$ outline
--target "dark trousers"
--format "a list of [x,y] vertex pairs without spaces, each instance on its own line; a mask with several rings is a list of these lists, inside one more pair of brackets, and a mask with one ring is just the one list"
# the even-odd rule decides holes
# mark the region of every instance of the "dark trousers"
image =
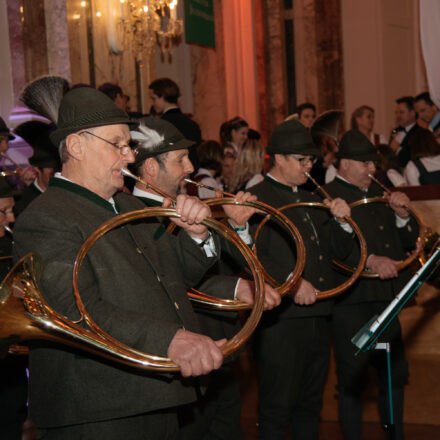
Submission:
[[235,374],[231,365],[223,365],[220,370],[212,372],[209,376],[210,381],[205,392],[196,403],[184,406],[179,413],[180,425],[179,440],[239,440],[243,438],[240,422],[241,400],[239,385],[236,379]]
[[62,427],[43,429],[38,429],[37,439],[50,440],[96,440],[100,439],[111,440],[178,440],[178,427],[177,412],[175,408],[170,410],[165,410],[147,413],[135,416],[111,420],[88,423],[77,425]]
[[27,356],[14,356],[10,355],[0,362],[0,438],[6,440],[21,440],[23,424],[26,418],[27,410],[26,406],[27,396],[27,378],[26,374]]
[[[365,387],[368,383],[368,368],[370,364],[377,368],[380,388],[379,393],[379,410],[383,425],[387,425],[389,420],[388,405],[388,389],[386,355],[385,350],[362,352],[355,356],[357,348],[350,340],[365,323],[375,315],[380,314],[386,307],[387,303],[371,302],[367,303],[348,305],[339,305],[335,307],[333,316],[332,325],[337,370],[339,397],[339,416],[346,439],[361,439],[362,425],[362,394]],[[389,342],[391,349],[391,371],[393,391],[394,417],[397,439],[403,438],[402,426],[403,416],[403,389],[408,377],[408,366],[405,356],[400,324],[396,318],[381,336],[378,342]]]
[[330,347],[329,326],[327,317],[312,317],[280,320],[271,324],[266,322],[264,326],[260,328],[256,336],[256,346],[260,375],[259,398],[259,439],[284,440],[289,426],[291,427],[292,437],[297,440],[305,439],[309,440],[318,439],[319,415],[322,405],[322,396],[328,370]]

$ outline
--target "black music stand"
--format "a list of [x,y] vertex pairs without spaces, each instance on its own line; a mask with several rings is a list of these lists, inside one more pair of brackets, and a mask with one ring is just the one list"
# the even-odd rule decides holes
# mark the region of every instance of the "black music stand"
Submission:
[[367,322],[356,334],[351,340],[354,345],[358,348],[356,355],[362,351],[377,350],[386,350],[387,360],[388,386],[389,400],[390,422],[386,429],[390,434],[391,438],[395,439],[395,431],[393,411],[392,391],[391,362],[390,354],[391,348],[389,342],[377,343],[378,339],[394,319],[409,300],[415,293],[422,283],[428,279],[440,265],[440,244],[438,244],[431,256],[421,268],[416,273],[389,305],[385,309],[380,315],[376,315]]

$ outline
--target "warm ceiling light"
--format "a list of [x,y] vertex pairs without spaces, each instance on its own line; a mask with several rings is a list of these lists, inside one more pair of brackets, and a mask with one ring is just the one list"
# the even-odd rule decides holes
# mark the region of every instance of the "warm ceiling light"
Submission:
[[81,7],[85,7],[86,5],[86,1],[81,1]]

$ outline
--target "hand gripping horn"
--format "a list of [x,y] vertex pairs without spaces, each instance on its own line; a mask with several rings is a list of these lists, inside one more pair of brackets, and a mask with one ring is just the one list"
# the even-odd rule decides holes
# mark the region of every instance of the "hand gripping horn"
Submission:
[[[408,205],[407,207],[408,211],[415,219],[419,228],[419,235],[417,239],[415,248],[407,258],[396,266],[398,271],[399,271],[405,268],[411,264],[423,250],[426,243],[428,231],[421,219]],[[388,203],[388,199],[385,197],[373,197],[361,199],[350,204],[351,208],[371,203]],[[333,261],[333,264],[338,268],[347,273],[352,273],[353,269],[349,266],[339,261]],[[393,192],[371,174],[368,174],[369,178],[377,184],[389,195]],[[363,271],[360,276],[364,278],[378,278],[379,274],[367,271]]]
[[[39,283],[42,271],[41,259],[33,254],[29,254],[19,261],[8,274],[0,287],[0,338],[4,351],[12,344],[35,339],[41,339],[53,341],[80,349],[111,360],[140,369],[173,372],[180,368],[169,359],[141,352],[125,345],[108,334],[97,325],[86,311],[78,290],[78,278],[81,265],[89,250],[97,240],[109,231],[128,222],[144,218],[160,216],[180,217],[173,208],[146,208],[141,210],[123,214],[110,219],[93,232],[80,249],[74,264],[73,280],[75,299],[82,318],[74,323],[53,310],[44,299]],[[208,218],[202,222],[234,243],[242,253],[249,266],[255,281],[255,302],[248,320],[238,333],[223,345],[222,352],[225,357],[231,354],[245,343],[255,329],[263,311],[264,293],[264,281],[260,264],[251,251],[234,233],[219,222]],[[88,329],[78,325],[82,321],[86,322]]]
[[[367,249],[365,240],[359,228],[350,216],[343,217],[352,228],[359,241],[360,249],[360,256],[358,264],[352,275],[342,284],[335,288],[324,291],[318,292],[316,296],[318,300],[332,297],[338,295],[348,288],[355,282],[362,272],[367,258]],[[316,202],[299,202],[282,206],[278,211],[283,211],[299,207],[311,207],[323,209],[328,209],[328,207],[322,203]],[[327,199],[332,200],[332,198],[316,181],[309,173],[305,172],[306,176],[311,180],[324,195]],[[270,218],[266,217],[259,225],[255,233],[255,245],[256,245],[258,236],[260,233],[263,227]],[[278,282],[272,278],[270,281],[273,284]]]
[[[141,363],[143,369],[177,371],[178,367],[169,359],[140,352],[123,344],[102,330],[93,320],[87,312],[81,299],[78,287],[78,278],[81,265],[87,253],[99,238],[111,230],[132,221],[145,218],[161,216],[170,217],[180,217],[173,208],[148,208],[119,215],[105,222],[90,235],[79,251],[74,263],[73,284],[75,297],[78,308],[82,317],[90,329],[101,338],[118,347],[120,351],[126,355],[134,365]],[[226,357],[242,346],[249,338],[256,327],[263,311],[264,293],[264,281],[260,264],[251,251],[238,237],[235,233],[216,220],[207,217],[202,223],[206,226],[211,228],[232,242],[239,249],[249,266],[255,281],[255,301],[250,315],[247,321],[238,333],[225,343],[222,349],[222,353]]]
[[[220,191],[228,197],[209,199],[204,201],[209,207],[229,204],[230,205],[241,205],[251,207],[264,212],[280,221],[287,229],[293,237],[296,247],[298,256],[297,263],[294,269],[287,279],[283,284],[276,283],[274,286],[280,295],[285,295],[298,280],[302,273],[305,261],[305,250],[303,242],[298,230],[286,216],[274,208],[261,202],[238,202],[233,199],[236,195]],[[232,300],[219,298],[199,291],[195,289],[191,289],[188,293],[189,298],[193,301],[201,305],[224,310],[241,310],[253,308],[251,305],[238,300]],[[134,179],[153,190],[164,197],[173,201],[173,198],[155,186],[141,179],[125,169],[122,169],[123,174]],[[191,181],[190,179],[185,179],[186,182],[216,191],[216,189],[198,182]],[[271,278],[264,268],[260,265],[263,275],[266,280]],[[170,234],[174,229],[175,225],[171,223],[167,230]],[[234,232],[234,236],[241,242],[241,246],[247,246]]]

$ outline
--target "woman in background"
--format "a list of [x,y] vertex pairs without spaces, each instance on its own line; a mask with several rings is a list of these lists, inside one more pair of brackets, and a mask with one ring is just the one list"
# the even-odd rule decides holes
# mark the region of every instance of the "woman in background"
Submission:
[[264,179],[262,172],[263,170],[265,155],[265,148],[259,140],[253,139],[248,139],[239,152],[235,161],[229,187],[231,192],[235,193],[241,190],[246,190],[260,182]]
[[377,134],[373,132],[374,124],[374,109],[367,105],[362,105],[353,111],[351,118],[351,128],[356,129],[360,131],[372,142],[374,146],[387,143],[385,136],[381,134]]
[[248,139],[248,134],[249,128],[248,124],[245,120],[240,117],[236,117],[232,119],[223,123],[220,129],[220,135],[221,143],[224,148],[224,153],[238,154],[245,141]]
[[398,158],[389,145],[385,144],[381,144],[377,146],[379,156],[379,160],[376,164],[376,178],[387,187],[407,186],[406,178],[402,175],[403,171]]
[[[222,148],[218,142],[214,140],[207,140],[199,144],[197,148],[197,153],[200,166],[193,180],[218,189],[223,189],[221,183],[216,180],[215,177],[221,170],[223,157]],[[216,198],[215,192],[206,188],[198,187],[192,184],[187,184],[187,193],[190,195],[196,195],[201,199]]]
[[429,184],[440,184],[440,145],[431,131],[426,129],[420,129],[410,139],[409,144],[411,155],[411,159],[406,166],[404,171],[404,175],[408,183],[408,185],[413,186]]

